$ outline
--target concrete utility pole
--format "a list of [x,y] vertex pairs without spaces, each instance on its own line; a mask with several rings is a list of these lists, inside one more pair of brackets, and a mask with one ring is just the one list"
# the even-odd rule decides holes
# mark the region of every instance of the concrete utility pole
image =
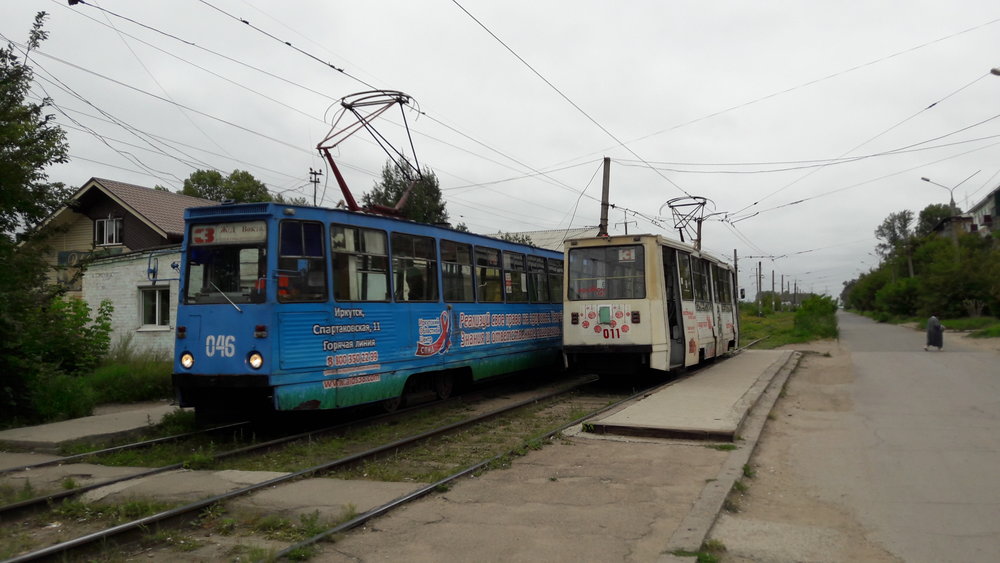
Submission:
[[312,183],[314,187],[313,202],[313,206],[317,206],[317,191],[319,180],[319,176],[323,175],[321,170],[315,170],[310,167],[309,172],[310,178],[310,183]]
[[[608,236],[608,219],[609,197],[610,171],[610,157],[604,157],[603,162],[603,181],[602,188],[601,211],[598,236]],[[627,233],[627,223],[626,225],[626,235]]]

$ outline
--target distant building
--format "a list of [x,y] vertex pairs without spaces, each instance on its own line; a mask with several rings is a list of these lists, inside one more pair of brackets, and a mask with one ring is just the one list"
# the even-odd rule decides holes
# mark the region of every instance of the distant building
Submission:
[[509,233],[501,233],[486,235],[496,238],[500,238],[505,235],[512,235],[525,236],[530,238],[532,245],[537,247],[560,252],[564,251],[564,241],[572,239],[591,236],[596,237],[599,231],[599,226],[588,227],[550,230]]
[[1000,186],[998,186],[976,205],[969,209],[967,214],[971,219],[969,230],[983,235],[988,237],[991,232],[1000,228],[1000,222],[997,221],[997,210],[1000,209]]

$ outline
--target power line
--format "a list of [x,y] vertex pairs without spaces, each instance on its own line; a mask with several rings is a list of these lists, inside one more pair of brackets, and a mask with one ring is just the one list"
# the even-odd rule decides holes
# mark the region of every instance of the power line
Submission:
[[[613,140],[621,147],[641,161],[645,163],[644,159],[584,110],[537,70],[509,46],[484,24],[456,0],[452,0],[452,2],[501,45],[533,73],[568,103]],[[660,176],[687,196],[693,196],[669,178],[665,176],[654,168],[650,167]]]

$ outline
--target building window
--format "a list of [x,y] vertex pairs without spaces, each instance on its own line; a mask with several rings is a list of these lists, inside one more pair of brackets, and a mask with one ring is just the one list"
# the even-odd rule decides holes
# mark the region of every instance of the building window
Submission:
[[99,219],[95,220],[95,245],[99,246],[118,245],[122,243],[121,237],[122,231],[122,218],[110,218],[104,219]]
[[140,289],[141,297],[141,313],[142,325],[145,327],[166,327],[170,325],[170,305],[169,288],[164,287],[162,288],[144,288]]

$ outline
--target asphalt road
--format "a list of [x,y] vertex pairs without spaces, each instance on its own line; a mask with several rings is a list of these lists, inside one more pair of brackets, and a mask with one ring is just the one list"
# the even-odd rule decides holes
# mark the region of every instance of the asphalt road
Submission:
[[841,344],[850,352],[853,371],[852,400],[854,408],[831,419],[828,427],[816,430],[812,439],[803,443],[800,453],[817,484],[816,493],[825,500],[851,507],[859,522],[871,531],[871,538],[907,562],[996,561],[1000,555],[1000,371],[997,353],[967,349],[946,333],[943,351],[923,351],[923,334],[910,329],[876,323],[854,314],[839,314]]

